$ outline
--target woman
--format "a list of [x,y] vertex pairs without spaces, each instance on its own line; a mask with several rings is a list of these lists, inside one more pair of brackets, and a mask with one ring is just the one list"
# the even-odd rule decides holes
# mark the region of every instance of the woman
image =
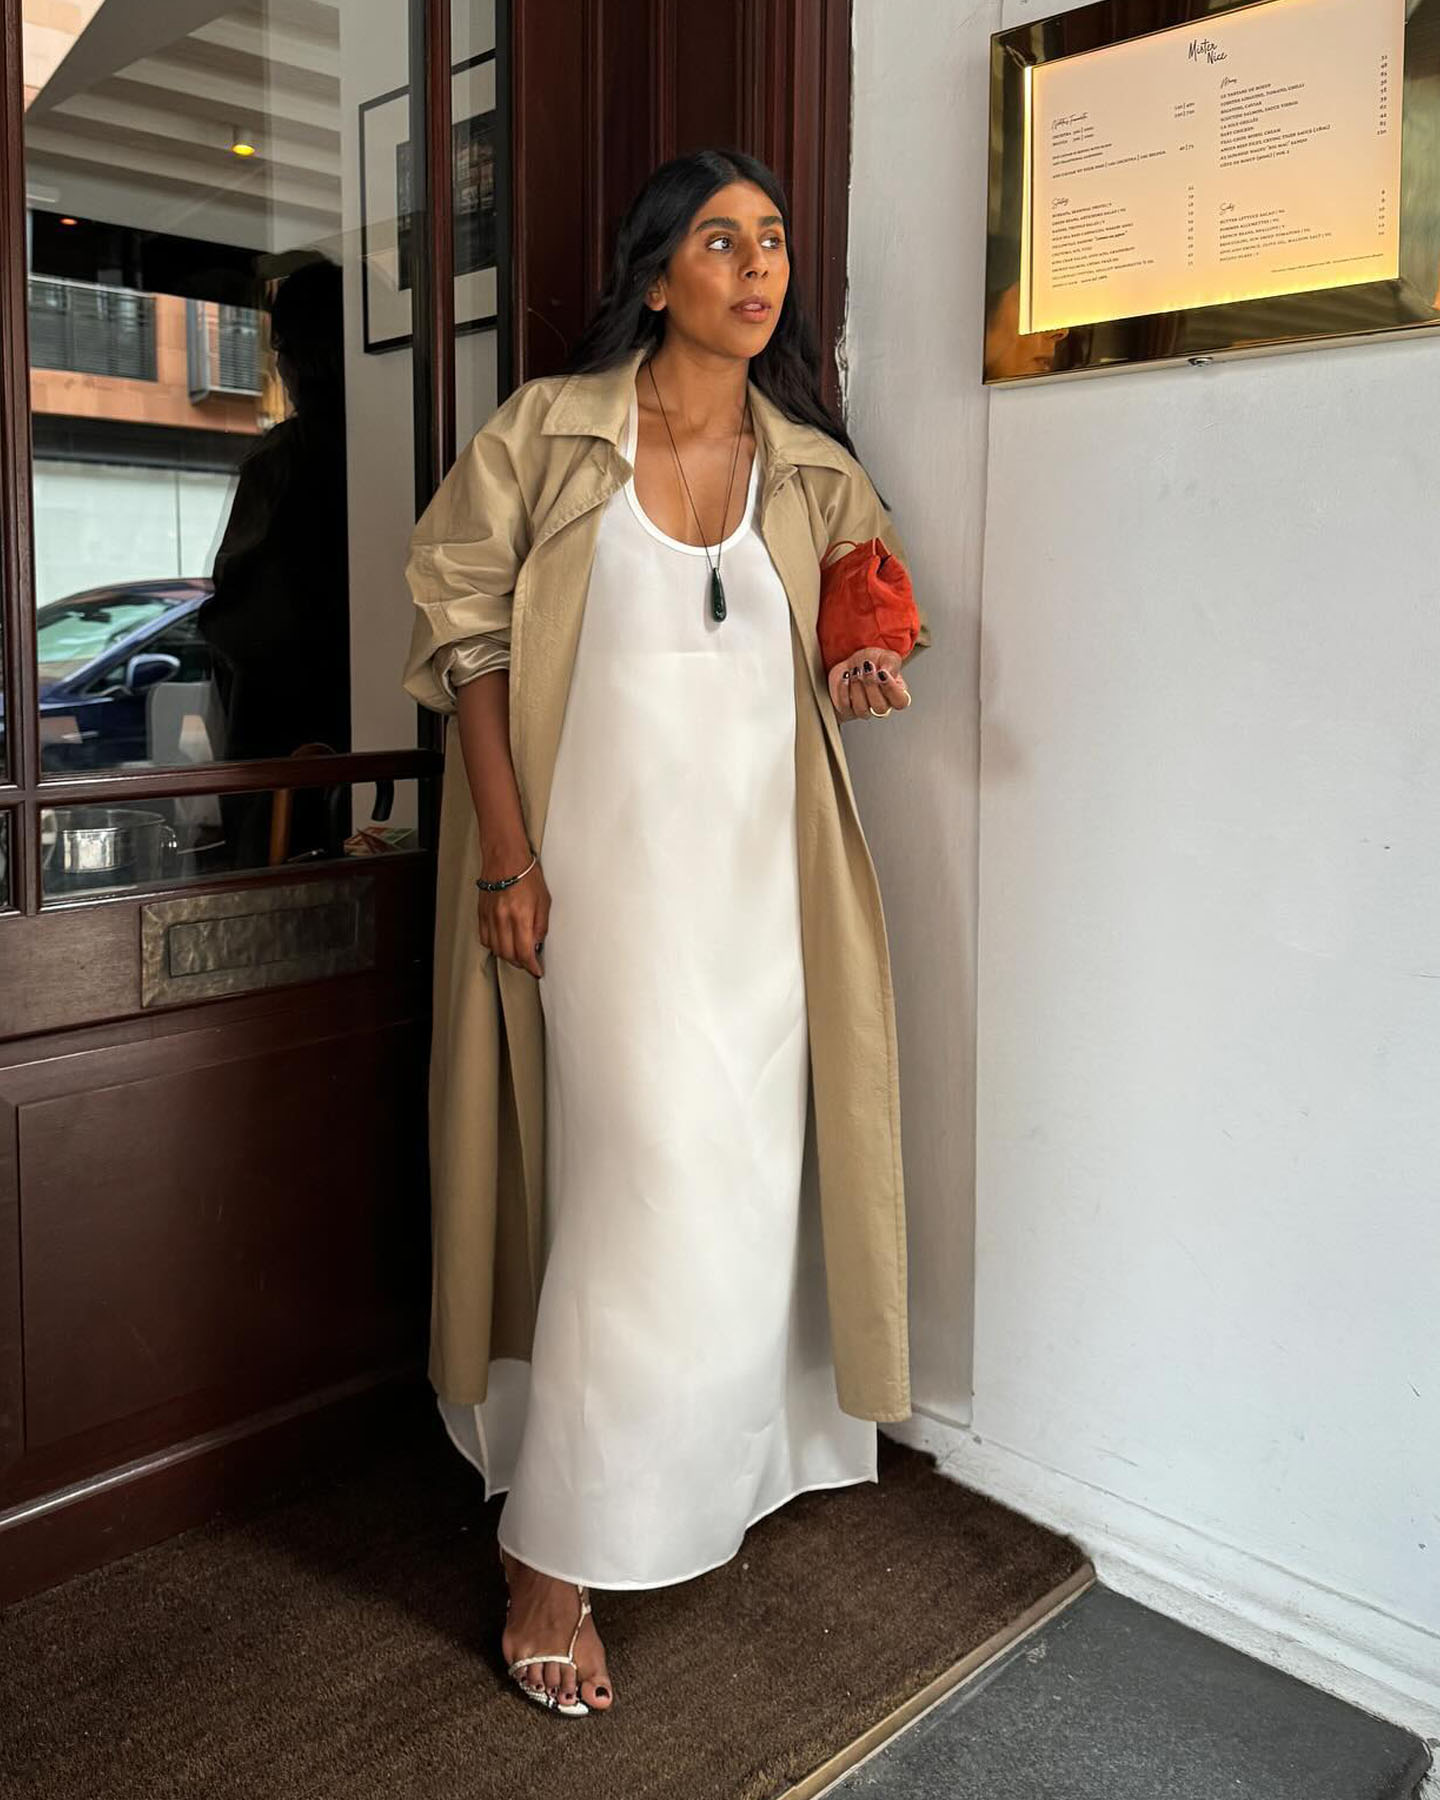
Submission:
[[[417,610],[405,686],[421,703],[451,715],[442,806],[431,1103],[435,1233],[431,1376],[452,1439],[506,1498],[498,1533],[512,1598],[501,1648],[526,1696],[575,1716],[614,1702],[588,1589],[656,1586],[690,1578],[733,1557],[749,1524],[802,1490],[875,1478],[875,1421],[909,1415],[903,1214],[893,1007],[880,898],[839,742],[840,720],[887,716],[912,704],[897,653],[872,645],[825,671],[815,635],[821,553],[836,542],[900,539],[842,430],[820,401],[815,337],[791,290],[787,206],[772,172],[738,152],[699,151],[657,169],[621,222],[610,284],[564,372],[522,384],[467,447],[417,525],[407,572]],[[802,1206],[801,1168],[812,1095],[820,1188],[818,1213]]]

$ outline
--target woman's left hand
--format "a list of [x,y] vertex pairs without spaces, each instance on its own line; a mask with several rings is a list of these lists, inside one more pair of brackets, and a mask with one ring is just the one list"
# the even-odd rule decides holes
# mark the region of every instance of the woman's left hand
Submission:
[[830,669],[827,679],[830,696],[842,723],[850,719],[884,715],[890,711],[907,709],[913,700],[901,670],[902,658],[895,652],[885,647],[869,646],[860,649]]

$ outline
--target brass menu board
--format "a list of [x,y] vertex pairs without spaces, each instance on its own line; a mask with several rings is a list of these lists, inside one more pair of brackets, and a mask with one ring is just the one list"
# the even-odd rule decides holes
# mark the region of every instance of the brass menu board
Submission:
[[985,376],[989,381],[1097,371],[1134,362],[1188,360],[1435,326],[1440,315],[1440,0],[1129,0],[1125,7],[1103,0],[996,34],[992,40],[991,141]]
[[1404,0],[1271,0],[1200,27],[1184,26],[1037,67],[1031,77],[1033,183],[1029,329],[1037,330],[1397,276],[1399,255],[1400,81],[1404,50]]

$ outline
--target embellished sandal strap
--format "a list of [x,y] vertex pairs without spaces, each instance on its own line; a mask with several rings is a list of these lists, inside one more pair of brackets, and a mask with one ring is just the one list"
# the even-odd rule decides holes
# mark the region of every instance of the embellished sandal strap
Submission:
[[592,1609],[590,1603],[586,1597],[583,1585],[576,1583],[577,1590],[581,1599],[580,1615],[570,1641],[569,1654],[564,1660],[573,1664],[575,1647],[586,1616],[591,1613]]
[[[592,1613],[592,1606],[586,1595],[584,1585],[577,1583],[576,1587],[581,1600],[580,1614],[566,1654],[538,1653],[519,1658],[508,1665],[508,1673],[513,1676],[524,1667],[551,1662],[567,1664],[576,1670],[577,1678],[579,1674],[574,1652],[585,1617]],[[507,1597],[507,1613],[509,1609],[509,1602]]]
[[519,1658],[508,1665],[508,1672],[513,1675],[517,1670],[528,1666],[550,1662],[565,1663],[575,1666],[572,1656],[552,1653],[540,1653]]

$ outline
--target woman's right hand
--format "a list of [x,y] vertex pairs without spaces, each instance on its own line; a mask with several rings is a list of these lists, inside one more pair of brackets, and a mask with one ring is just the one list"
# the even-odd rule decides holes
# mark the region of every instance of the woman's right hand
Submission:
[[[496,955],[541,979],[544,973],[536,946],[542,944],[548,929],[551,899],[538,858],[533,868],[511,887],[496,891],[478,890],[478,927],[481,943]],[[517,857],[493,859],[494,874],[482,867],[482,875],[487,879],[503,879],[524,867],[531,857],[528,848]]]

